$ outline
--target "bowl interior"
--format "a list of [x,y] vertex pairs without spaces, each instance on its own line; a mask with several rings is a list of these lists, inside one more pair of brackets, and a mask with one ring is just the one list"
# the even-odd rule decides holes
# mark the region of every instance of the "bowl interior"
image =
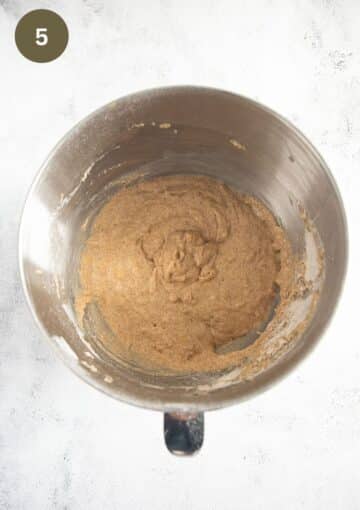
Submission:
[[[69,366],[86,381],[116,398],[148,407],[165,410],[182,408],[193,409],[211,409],[235,402],[265,387],[285,373],[309,351],[319,337],[333,313],[345,273],[347,242],[344,212],[336,186],[322,159],[306,139],[292,126],[273,112],[247,99],[221,91],[189,87],[175,87],[139,93],[113,102],[88,117],[65,136],[46,161],[31,190],[23,214],[20,241],[20,261],[24,285],[33,312],[40,326]],[[122,186],[126,186],[138,180],[172,173],[208,175],[224,181],[234,188],[258,197],[269,207],[287,232],[295,252],[301,254],[307,251],[309,266],[319,258],[308,239],[309,230],[304,222],[303,207],[321,242],[325,268],[320,295],[313,318],[304,332],[287,348],[278,353],[266,370],[245,381],[239,369],[224,373],[181,375],[155,375],[127,362],[116,362],[96,344],[96,338],[103,333],[101,324],[89,318],[89,327],[81,331],[73,310],[73,302],[79,256],[95,215],[104,202]],[[312,303],[303,300],[298,310],[305,315]]]

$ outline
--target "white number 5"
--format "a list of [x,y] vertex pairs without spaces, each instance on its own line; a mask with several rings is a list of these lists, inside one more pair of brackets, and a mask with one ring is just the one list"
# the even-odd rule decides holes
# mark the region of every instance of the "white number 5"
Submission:
[[39,46],[45,46],[48,42],[47,28],[36,28],[36,44]]

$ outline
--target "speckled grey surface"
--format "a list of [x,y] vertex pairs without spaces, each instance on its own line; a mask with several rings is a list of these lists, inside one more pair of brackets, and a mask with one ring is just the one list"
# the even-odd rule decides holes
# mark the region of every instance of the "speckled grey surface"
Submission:
[[[359,233],[360,211],[360,3],[356,0],[315,0],[203,1],[128,1],[0,0],[0,155],[1,167],[0,202],[0,509],[153,509],[282,509],[353,510],[360,508],[360,346],[357,328],[360,245]],[[294,373],[270,391],[242,405],[206,415],[206,437],[202,452],[192,460],[170,457],[162,441],[162,415],[124,405],[105,397],[80,381],[57,360],[35,326],[25,304],[17,270],[17,232],[22,205],[30,183],[49,150],[74,123],[101,104],[133,91],[156,86],[189,83],[223,88],[242,93],[267,104],[296,123],[322,152],[338,183],[345,202],[350,227],[350,265],[345,289],[337,314],[318,348]],[[70,44],[61,59],[49,64],[34,64],[23,59],[12,41],[16,22],[28,9],[49,7],[62,14],[70,29]]]

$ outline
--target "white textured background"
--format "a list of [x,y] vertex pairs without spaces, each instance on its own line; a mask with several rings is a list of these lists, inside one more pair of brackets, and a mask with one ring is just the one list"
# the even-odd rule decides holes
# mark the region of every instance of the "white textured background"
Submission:
[[[360,342],[358,330],[360,270],[360,0],[161,1],[157,0],[0,0],[0,467],[0,509],[46,509],[93,510],[122,509],[183,510],[274,509],[358,510],[360,506]],[[292,120],[314,143],[326,159],[340,187],[348,215],[350,234],[350,263],[345,290],[335,318],[317,349],[294,373],[270,391],[245,404],[206,415],[206,440],[202,452],[193,459],[173,458],[163,446],[161,414],[129,407],[107,398],[81,382],[64,367],[42,339],[24,303],[17,267],[17,233],[22,204],[32,179],[49,150],[72,125],[95,108],[115,98],[140,89],[171,84],[198,84],[228,89],[258,99]],[[19,18],[28,10],[44,6],[62,14],[70,29],[70,42],[65,54],[50,64],[34,64],[21,57],[14,44],[14,29]]]

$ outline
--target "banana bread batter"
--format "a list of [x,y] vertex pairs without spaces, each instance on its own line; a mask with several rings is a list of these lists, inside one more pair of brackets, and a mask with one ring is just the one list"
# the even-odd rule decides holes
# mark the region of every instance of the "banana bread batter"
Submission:
[[100,339],[104,347],[115,356],[135,360],[147,366],[183,371],[204,371],[226,366],[234,358],[233,354],[223,355],[216,354],[216,348],[259,327],[267,319],[274,305],[275,294],[287,295],[292,279],[292,256],[289,243],[284,233],[266,207],[253,197],[241,195],[220,182],[207,177],[179,175],[148,180],[120,190],[107,202],[96,217],[81,256],[80,271],[81,290],[76,300],[76,309],[81,321],[87,304],[95,303],[102,317],[112,334]]

